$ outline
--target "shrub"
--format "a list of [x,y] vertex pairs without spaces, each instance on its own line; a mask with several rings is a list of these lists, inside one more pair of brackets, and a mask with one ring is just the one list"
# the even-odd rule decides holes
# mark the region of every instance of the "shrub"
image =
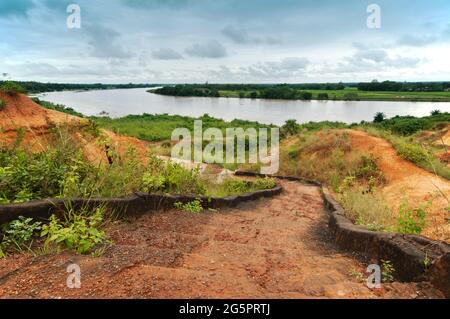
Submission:
[[345,191],[339,198],[340,201],[345,210],[346,216],[356,223],[363,226],[369,226],[373,228],[375,227],[377,231],[382,230],[391,230],[393,217],[392,212],[388,207],[384,205],[385,201],[379,194],[373,193],[363,193],[363,189],[358,188]]
[[296,120],[292,119],[293,120],[287,120],[283,126],[281,128],[281,134],[284,138],[285,137],[297,134],[298,133],[300,129],[300,125],[298,124]]
[[0,196],[11,202],[20,202],[38,199],[56,197],[63,195],[63,189],[69,179],[73,182],[74,178],[78,182],[83,180],[93,169],[84,159],[82,152],[76,145],[75,141],[70,138],[63,137],[60,134],[55,145],[38,154],[33,154],[17,148],[9,149],[0,149]]
[[360,160],[357,168],[354,174],[356,178],[361,179],[363,179],[368,181],[372,179],[374,179],[379,180],[383,178],[383,175],[376,162],[376,159],[371,156],[367,156],[363,155]]
[[326,93],[319,93],[318,95],[318,99],[321,100],[327,100],[329,99],[329,95]]
[[9,95],[16,95],[20,93],[26,93],[26,91],[22,86],[15,82],[11,81],[6,81],[1,84],[0,87],[0,91],[3,91]]
[[254,190],[267,190],[275,188],[277,185],[275,179],[271,178],[258,178],[253,182],[253,186]]
[[51,216],[49,224],[42,227],[41,237],[46,237],[44,249],[48,249],[51,244],[56,245],[58,247],[63,247],[75,251],[80,254],[86,254],[93,250],[98,245],[106,242],[106,232],[99,230],[104,222],[104,217],[105,207],[102,206],[95,209],[92,214],[88,208],[82,208],[79,212],[75,212],[71,207],[64,220],[60,220],[54,215]]
[[413,119],[415,120],[403,121],[398,121],[391,125],[390,124],[390,129],[391,129],[393,133],[401,135],[408,136],[420,131],[424,129],[426,124],[422,121],[417,119],[417,120]]
[[305,100],[311,100],[313,96],[314,95],[310,92],[303,91],[299,93],[299,95],[300,99]]
[[398,232],[405,234],[421,234],[426,224],[427,210],[427,206],[414,209],[409,208],[407,203],[403,203],[400,208],[397,228]]
[[298,158],[298,157],[300,154],[300,148],[296,146],[291,147],[288,151],[288,156],[290,160],[294,160],[294,159]]
[[252,182],[243,180],[237,179],[228,179],[224,181],[222,185],[225,190],[225,192],[231,195],[244,193],[249,192],[249,191],[251,187],[251,183]]
[[202,212],[203,210],[203,208],[200,200],[194,200],[196,201],[189,202],[185,204],[178,202],[174,204],[174,207],[180,210],[191,213],[198,214]]
[[8,224],[4,225],[2,229],[3,234],[3,239],[0,244],[0,258],[5,256],[5,252],[12,248],[14,248],[19,251],[21,251],[24,249],[29,249],[28,244],[33,238],[41,229],[41,222],[33,222],[33,218],[26,218],[21,215],[18,219],[13,221]]
[[394,281],[394,277],[395,269],[391,261],[381,260],[382,264],[382,274],[381,272],[382,278],[382,282],[385,283],[391,283]]
[[398,155],[404,159],[412,162],[418,164],[422,164],[426,163],[429,159],[431,155],[425,148],[416,144],[413,144],[404,142],[397,145],[397,149]]
[[0,111],[1,111],[6,108],[6,102],[0,99]]
[[431,112],[431,116],[437,116],[442,114],[443,113],[439,110],[434,110]]
[[376,113],[376,114],[374,118],[374,122],[373,120],[374,123],[379,123],[383,122],[386,118],[385,114],[381,112],[380,112]]
[[153,156],[151,156],[147,172],[143,175],[142,180],[143,186],[145,191],[156,193],[184,194],[187,195],[203,195],[206,191],[206,185],[200,177],[200,170],[198,169],[188,170],[179,164],[171,162],[165,162]]
[[345,93],[343,97],[344,97],[344,100],[349,101],[355,101],[359,99],[359,97],[358,93],[352,92],[348,92],[350,93]]

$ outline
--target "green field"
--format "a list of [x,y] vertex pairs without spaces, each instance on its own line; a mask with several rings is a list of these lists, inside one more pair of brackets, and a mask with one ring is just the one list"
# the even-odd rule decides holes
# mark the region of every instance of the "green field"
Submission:
[[[450,102],[450,92],[384,92],[360,91],[356,88],[347,88],[343,90],[298,90],[300,91],[313,93],[313,99],[318,100],[319,94],[328,94],[328,100],[350,100],[373,101],[417,101],[446,102]],[[261,93],[258,91],[228,90],[221,90],[219,93],[221,97],[237,98],[241,97],[246,98],[250,98],[250,92],[256,92]],[[358,96],[348,96],[355,94]]]
[[241,120],[234,120],[230,122],[215,118],[205,115],[197,119],[196,118],[177,115],[170,115],[164,114],[160,115],[146,114],[141,115],[130,115],[122,118],[114,119],[107,117],[93,117],[92,119],[101,127],[106,128],[120,134],[128,135],[152,142],[165,141],[170,140],[173,130],[180,128],[186,128],[193,130],[195,120],[202,120],[204,129],[211,128],[218,128],[224,130],[229,127],[254,128],[258,129],[272,126],[261,124],[256,122]]

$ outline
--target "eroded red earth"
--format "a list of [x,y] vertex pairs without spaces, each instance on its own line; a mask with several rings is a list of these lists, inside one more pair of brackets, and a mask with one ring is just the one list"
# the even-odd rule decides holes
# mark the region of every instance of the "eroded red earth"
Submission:
[[[427,283],[399,283],[385,284],[380,290],[370,290],[355,273],[364,273],[369,261],[338,250],[332,242],[327,226],[327,216],[318,188],[291,182],[281,182],[285,190],[281,196],[241,205],[237,208],[205,213],[197,215],[173,210],[165,212],[151,212],[110,227],[108,231],[113,243],[100,257],[83,256],[67,253],[34,257],[25,255],[19,255],[0,260],[0,298],[7,298],[442,298],[442,294]],[[81,289],[70,289],[66,287],[67,266],[74,263],[81,267]]]

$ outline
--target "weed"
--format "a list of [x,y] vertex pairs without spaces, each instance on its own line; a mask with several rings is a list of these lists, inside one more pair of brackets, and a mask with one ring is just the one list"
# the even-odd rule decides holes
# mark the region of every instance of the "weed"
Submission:
[[431,155],[426,149],[421,146],[414,144],[403,143],[398,145],[398,147],[397,151],[400,157],[402,157],[402,158],[410,161],[417,164],[423,164],[427,162]]
[[203,208],[200,200],[194,200],[196,201],[189,202],[185,204],[184,204],[180,202],[176,202],[174,205],[175,208],[186,212],[197,214],[201,213],[204,209]]
[[96,208],[92,214],[88,208],[83,208],[76,212],[71,207],[65,215],[64,220],[60,220],[54,215],[51,216],[49,224],[42,227],[41,237],[46,237],[44,248],[47,251],[52,244],[58,247],[63,247],[75,251],[80,254],[87,254],[97,246],[106,242],[106,233],[99,229],[104,222],[105,207],[101,206]]
[[345,210],[346,216],[358,224],[364,226],[368,226],[373,230],[386,230],[391,228],[393,219],[392,212],[384,203],[386,201],[379,194],[373,193],[364,193],[359,187],[351,190],[345,190],[339,198]]
[[421,234],[426,224],[427,210],[430,205],[430,203],[425,206],[420,207],[416,209],[411,209],[406,201],[400,206],[400,210],[398,220],[397,231],[404,234]]
[[300,149],[299,148],[294,146],[289,149],[288,154],[289,159],[294,160],[298,157],[300,153]]
[[275,179],[271,178],[257,178],[252,184],[254,189],[259,190],[266,190],[275,188],[277,185]]
[[391,261],[383,260],[381,260],[382,264],[382,274],[381,272],[382,278],[382,282],[385,283],[389,283],[393,282],[395,278],[394,277],[395,269]]
[[427,252],[425,258],[422,263],[424,267],[425,270],[428,270],[431,265],[431,260],[429,258]]
[[357,270],[353,269],[349,272],[349,275],[354,278],[359,282],[365,282],[366,280],[365,275],[361,272]]
[[194,195],[203,195],[206,191],[206,186],[200,177],[200,170],[198,169],[188,170],[179,164],[170,162],[164,162],[154,156],[151,156],[147,171],[142,178],[142,182],[144,190],[149,192],[158,193],[183,194]]
[[20,252],[25,249],[30,250],[31,245],[30,240],[31,242],[33,238],[41,229],[41,222],[33,222],[33,218],[26,218],[21,216],[17,219],[4,226],[2,230],[3,234],[3,239],[0,244],[0,258],[5,256],[6,252],[7,251],[12,248]]

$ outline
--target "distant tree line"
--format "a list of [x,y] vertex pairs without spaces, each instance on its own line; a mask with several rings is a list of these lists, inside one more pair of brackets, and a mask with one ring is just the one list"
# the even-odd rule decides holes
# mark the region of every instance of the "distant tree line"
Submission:
[[404,92],[435,92],[450,91],[450,82],[403,82],[385,81],[381,82],[375,81],[364,83],[359,83],[357,86],[359,91],[381,91]]
[[[19,85],[27,92],[31,94],[41,93],[46,92],[63,91],[68,90],[93,90],[116,89],[144,88],[157,86],[158,85],[146,84],[131,84],[133,83],[125,84],[103,84],[99,83],[95,84],[73,84],[55,83],[27,82],[23,82],[15,81]],[[0,86],[6,83],[10,83],[10,81],[0,81]]]
[[275,99],[298,100],[296,99],[307,100],[311,100],[313,96],[311,92],[301,91],[288,85],[242,85],[238,86],[232,85],[216,85],[218,84],[210,85],[188,84],[184,85],[168,86],[154,90],[154,93],[163,95],[176,96],[216,97],[220,97],[219,90],[229,90],[231,91],[238,90],[239,97],[244,98],[254,98]]
[[154,91],[156,94],[173,96],[183,96],[188,97],[186,96],[203,97],[220,97],[219,92],[217,89],[208,86],[186,85],[178,85],[174,86],[168,86],[161,88],[157,89]]

